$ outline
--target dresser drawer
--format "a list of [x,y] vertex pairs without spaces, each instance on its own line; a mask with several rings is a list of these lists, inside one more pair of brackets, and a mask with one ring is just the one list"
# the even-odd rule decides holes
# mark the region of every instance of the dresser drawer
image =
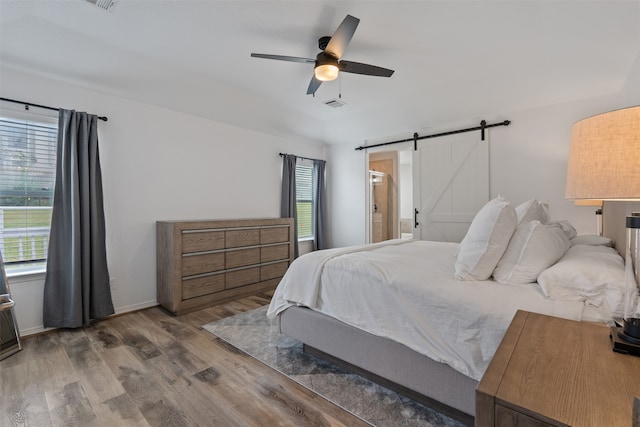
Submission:
[[260,251],[260,261],[263,263],[280,260],[285,260],[289,258],[289,253],[290,249],[289,244],[284,245],[262,247]]
[[522,427],[550,427],[551,425],[535,419],[531,417],[500,405],[496,404],[495,409],[495,427],[511,427],[515,426]]
[[182,277],[218,271],[224,269],[225,261],[225,254],[222,252],[216,253],[187,256],[183,256],[182,265]]
[[260,267],[252,267],[254,268],[249,268],[232,271],[226,273],[226,289],[231,289],[255,283],[260,282]]
[[225,243],[225,235],[224,231],[212,231],[185,231],[182,235],[182,253],[189,253],[200,252],[224,249]]
[[185,300],[217,292],[224,290],[225,284],[225,274],[223,273],[216,274],[197,278],[183,280],[182,285],[182,299]]
[[255,246],[260,244],[260,229],[253,229],[237,230],[229,230],[225,232],[225,241],[226,239],[225,248],[232,248],[248,246]]
[[225,268],[229,269],[258,264],[260,263],[260,256],[261,250],[257,246],[256,248],[241,249],[229,251],[226,252]]
[[290,231],[290,227],[275,227],[271,228],[264,228],[260,230],[260,243],[263,244],[277,243],[286,242],[289,240]]
[[276,263],[260,266],[260,280],[267,280],[282,277],[286,271],[289,265],[288,261],[284,262]]

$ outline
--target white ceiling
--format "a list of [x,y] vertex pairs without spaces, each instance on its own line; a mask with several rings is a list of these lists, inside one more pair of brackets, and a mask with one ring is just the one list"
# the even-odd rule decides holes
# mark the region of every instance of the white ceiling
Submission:
[[[508,119],[507,112],[619,92],[633,70],[640,71],[640,0],[570,1],[319,1],[209,1],[121,0],[109,13],[83,0],[0,0],[0,59],[2,65],[55,77],[111,94],[278,135],[287,133],[325,142],[359,145],[363,142],[425,130],[443,123]],[[251,58],[251,52],[308,57],[318,54],[317,38],[332,34],[347,13],[362,20],[343,58],[396,70],[391,79],[342,73],[342,78],[322,85],[314,97],[305,94],[312,72],[313,65]],[[329,108],[323,102],[338,97],[340,87],[345,107]]]

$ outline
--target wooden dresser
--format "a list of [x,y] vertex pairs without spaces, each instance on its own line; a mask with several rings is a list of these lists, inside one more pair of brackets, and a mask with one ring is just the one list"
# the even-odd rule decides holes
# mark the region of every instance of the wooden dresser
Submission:
[[262,219],[182,221],[157,221],[156,226],[157,256],[157,296],[159,304],[174,314],[181,314],[275,288],[294,258],[293,237],[293,219],[267,218]]
[[631,427],[634,396],[640,396],[640,358],[613,352],[608,328],[603,325],[573,321],[522,311],[518,311],[506,333],[503,340],[476,390],[476,426],[514,426],[525,427],[560,426]]

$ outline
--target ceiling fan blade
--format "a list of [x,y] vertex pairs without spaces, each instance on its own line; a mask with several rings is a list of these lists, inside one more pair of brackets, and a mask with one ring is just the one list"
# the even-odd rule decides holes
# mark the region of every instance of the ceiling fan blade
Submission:
[[394,70],[384,68],[372,65],[361,63],[349,61],[340,61],[338,64],[339,70],[345,72],[350,73],[367,75],[385,77],[390,77],[394,72]]
[[342,57],[346,48],[350,42],[357,27],[360,21],[359,19],[348,14],[338,27],[331,38],[324,51],[332,55],[338,59]]
[[267,54],[251,53],[251,57],[262,58],[266,59],[279,60],[291,62],[308,63],[315,63],[315,59],[299,57],[276,55]]
[[307,95],[311,94],[315,94],[315,93],[322,83],[323,82],[319,80],[313,75],[308,87],[307,94]]

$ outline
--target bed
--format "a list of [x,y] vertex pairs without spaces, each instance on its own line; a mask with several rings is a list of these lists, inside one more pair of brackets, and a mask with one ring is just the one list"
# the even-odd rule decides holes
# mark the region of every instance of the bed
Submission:
[[[610,239],[597,236],[577,236],[568,223],[549,223],[545,206],[534,199],[516,208],[503,198],[496,198],[487,204],[474,219],[464,240],[458,243],[398,239],[374,244],[318,251],[298,258],[290,267],[275,292],[267,316],[278,318],[280,332],[303,342],[306,351],[344,366],[468,424],[472,424],[475,411],[475,389],[516,311],[520,309],[581,321],[603,322],[619,311],[624,283],[624,266]],[[576,267],[585,273],[576,274]]]

